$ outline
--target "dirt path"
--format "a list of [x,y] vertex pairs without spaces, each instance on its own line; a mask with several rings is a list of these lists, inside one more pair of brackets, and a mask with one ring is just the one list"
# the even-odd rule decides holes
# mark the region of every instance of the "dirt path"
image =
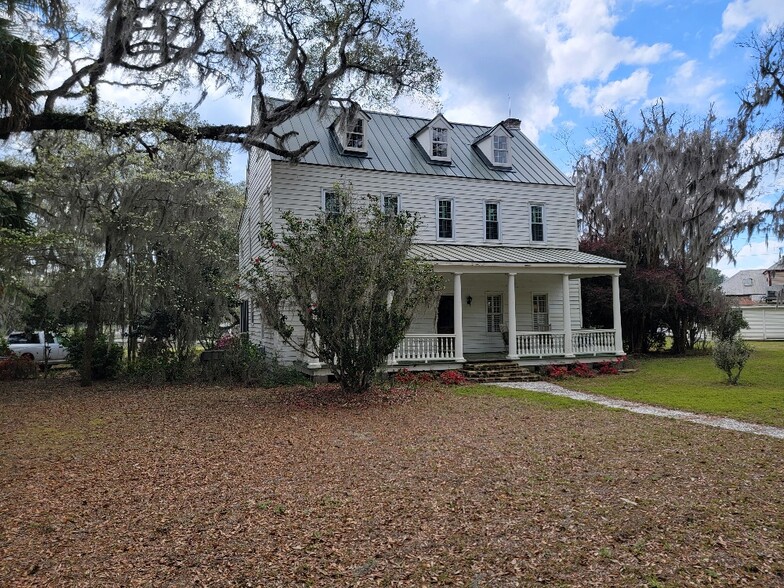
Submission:
[[750,423],[730,418],[694,413],[686,411],[670,409],[619,399],[593,394],[570,390],[558,385],[546,382],[522,382],[518,383],[503,383],[491,384],[497,386],[522,389],[550,394],[624,410],[632,412],[669,418],[730,430],[784,439],[784,428]]

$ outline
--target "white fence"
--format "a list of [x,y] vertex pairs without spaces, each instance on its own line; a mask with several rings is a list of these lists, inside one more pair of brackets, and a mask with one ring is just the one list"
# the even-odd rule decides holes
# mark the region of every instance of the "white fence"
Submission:
[[760,306],[740,307],[745,319],[749,325],[749,329],[743,329],[741,333],[745,339],[758,341],[769,340],[784,340],[784,306]]

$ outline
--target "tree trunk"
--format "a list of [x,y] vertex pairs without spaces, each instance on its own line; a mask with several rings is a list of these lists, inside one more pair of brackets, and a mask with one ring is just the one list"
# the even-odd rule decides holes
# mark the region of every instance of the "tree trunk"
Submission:
[[99,291],[92,290],[90,306],[83,346],[83,353],[82,362],[80,368],[80,382],[81,386],[90,386],[92,383],[92,365],[98,328],[100,320],[100,315],[104,286],[102,286]]

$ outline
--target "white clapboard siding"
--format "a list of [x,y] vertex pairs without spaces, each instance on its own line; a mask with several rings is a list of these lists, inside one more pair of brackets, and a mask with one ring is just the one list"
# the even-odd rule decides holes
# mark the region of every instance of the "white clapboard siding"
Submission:
[[[496,181],[352,169],[303,164],[295,165],[284,162],[272,161],[272,180],[273,220],[278,229],[280,225],[280,212],[291,209],[297,216],[306,218],[314,216],[320,210],[322,189],[328,189],[336,183],[347,183],[351,185],[356,196],[378,195],[388,192],[400,194],[403,210],[418,214],[421,224],[417,236],[418,242],[436,242],[436,200],[441,197],[454,199],[455,238],[452,242],[465,245],[481,245],[490,244],[484,238],[484,201],[492,201],[500,203],[501,239],[490,243],[508,246],[526,246],[577,249],[577,233],[574,189],[570,187],[546,186]],[[530,204],[543,204],[545,209],[545,243],[530,242]]]
[[749,328],[741,330],[744,338],[754,341],[773,340],[784,340],[784,307],[777,307],[773,305],[764,306],[742,307],[743,316],[749,325]]

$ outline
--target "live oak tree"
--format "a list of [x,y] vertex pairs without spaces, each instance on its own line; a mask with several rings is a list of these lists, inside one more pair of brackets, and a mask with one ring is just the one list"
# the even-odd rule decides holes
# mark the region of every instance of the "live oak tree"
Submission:
[[83,304],[86,324],[82,384],[89,384],[92,350],[98,329],[105,323],[135,324],[151,308],[165,309],[176,317],[179,341],[191,342],[201,334],[200,329],[212,327],[225,316],[232,301],[236,267],[236,218],[242,202],[239,191],[220,177],[220,163],[226,154],[207,146],[158,141],[155,151],[139,150],[135,140],[101,137],[95,133],[46,133],[36,141],[35,180],[31,188],[38,233],[56,236],[44,246],[27,252],[32,263],[26,270],[44,274],[51,289],[62,302]]
[[[246,277],[253,299],[262,311],[262,319],[283,337],[284,341],[294,348],[325,363],[340,382],[345,391],[356,393],[366,391],[378,369],[393,351],[409,327],[416,307],[433,303],[441,283],[431,266],[411,255],[411,247],[417,224],[416,218],[408,213],[386,214],[373,198],[358,205],[349,188],[335,185],[341,207],[339,213],[322,212],[310,219],[301,219],[289,212],[284,213],[281,235],[275,235],[270,226],[264,227],[261,237],[266,249],[265,257],[255,260],[253,268]],[[298,337],[289,317],[301,323],[304,336]]]
[[[99,14],[78,13],[73,5],[35,0],[44,10],[23,11],[18,2],[0,0],[0,9],[5,8],[10,18],[0,21],[0,46],[10,34],[24,59],[0,61],[4,92],[0,94],[0,137],[43,130],[76,130],[130,138],[153,130],[158,136],[188,143],[204,139],[256,147],[296,160],[316,145],[310,140],[295,148],[287,147],[288,137],[275,134],[275,128],[298,113],[315,106],[326,109],[330,101],[351,110],[361,103],[383,105],[403,94],[430,96],[440,80],[440,69],[422,48],[413,22],[400,18],[401,0],[254,0],[239,4],[231,0],[108,0]],[[102,87],[195,92],[203,99],[209,92],[226,91],[241,94],[251,92],[261,97],[258,121],[253,125],[191,123],[159,113],[114,120],[105,117],[100,108]],[[272,106],[264,99],[271,93],[291,97]],[[57,73],[42,82],[42,66]]]

